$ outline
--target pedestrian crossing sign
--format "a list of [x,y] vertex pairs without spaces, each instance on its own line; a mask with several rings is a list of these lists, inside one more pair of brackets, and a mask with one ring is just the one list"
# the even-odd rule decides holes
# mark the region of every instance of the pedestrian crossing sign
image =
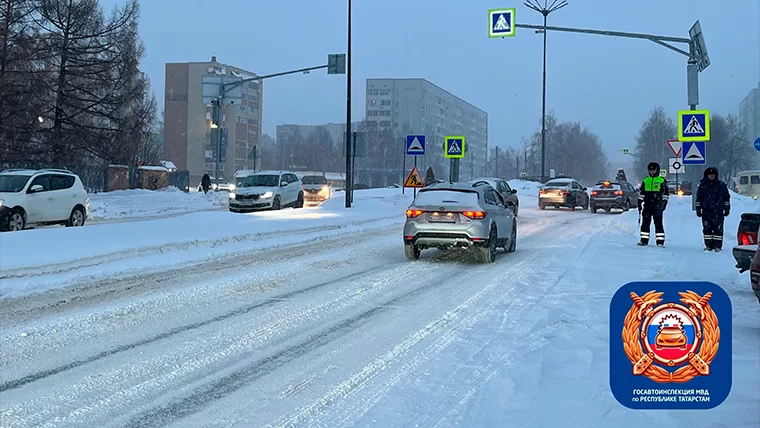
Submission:
[[424,182],[421,175],[415,165],[404,183],[404,187],[413,188],[420,188],[424,187]]
[[678,125],[679,127],[678,140],[682,142],[705,141],[710,141],[710,123],[709,110],[685,110],[678,112]]
[[465,152],[466,148],[464,136],[445,136],[444,139],[444,157],[451,159],[460,159],[465,157]]
[[489,19],[489,38],[496,38],[511,37],[515,36],[515,22],[516,8],[507,8],[503,9],[493,9],[488,11]]

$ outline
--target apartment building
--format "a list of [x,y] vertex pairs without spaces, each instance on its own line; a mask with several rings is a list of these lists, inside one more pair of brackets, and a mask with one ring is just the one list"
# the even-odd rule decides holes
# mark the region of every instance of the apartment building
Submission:
[[[204,103],[202,82],[205,75],[215,75],[245,78],[257,77],[255,73],[230,65],[218,62],[215,56],[208,62],[167,63],[165,78],[164,144],[164,158],[175,163],[180,170],[187,169],[190,173],[191,186],[200,180],[205,172],[214,177],[216,166],[215,161],[216,141],[212,142],[212,105]],[[230,182],[237,170],[257,169],[258,165],[254,165],[255,159],[255,148],[261,139],[262,131],[262,119],[263,85],[259,80],[243,84],[243,98],[223,108],[220,128],[226,128],[226,145],[222,147],[222,161],[219,166],[220,175]]]
[[424,165],[440,165],[442,170],[436,174],[445,174],[448,170],[447,164],[443,159],[443,141],[445,136],[463,135],[466,139],[466,157],[460,161],[460,178],[464,179],[487,173],[488,134],[488,116],[486,112],[432,83],[422,78],[375,78],[366,80],[366,120],[369,126],[381,129],[390,129],[401,138],[408,133],[415,134],[424,134],[426,138],[426,154],[421,160]]

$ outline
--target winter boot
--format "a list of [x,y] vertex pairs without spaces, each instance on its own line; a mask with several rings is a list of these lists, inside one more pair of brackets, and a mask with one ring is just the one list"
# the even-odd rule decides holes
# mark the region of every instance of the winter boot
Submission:
[[646,239],[642,239],[636,244],[639,246],[648,246],[648,240]]

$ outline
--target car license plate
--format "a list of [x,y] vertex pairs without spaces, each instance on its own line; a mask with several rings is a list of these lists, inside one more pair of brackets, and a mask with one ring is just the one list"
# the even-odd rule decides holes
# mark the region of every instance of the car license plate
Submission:
[[432,212],[429,217],[430,222],[445,223],[455,223],[456,219],[455,214],[451,213],[446,213]]

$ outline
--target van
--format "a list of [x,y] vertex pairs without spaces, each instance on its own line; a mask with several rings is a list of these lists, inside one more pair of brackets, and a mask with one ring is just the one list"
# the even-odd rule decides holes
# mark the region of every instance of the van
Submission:
[[738,193],[747,196],[754,198],[760,198],[760,170],[754,170],[752,171],[744,171],[738,173]]

